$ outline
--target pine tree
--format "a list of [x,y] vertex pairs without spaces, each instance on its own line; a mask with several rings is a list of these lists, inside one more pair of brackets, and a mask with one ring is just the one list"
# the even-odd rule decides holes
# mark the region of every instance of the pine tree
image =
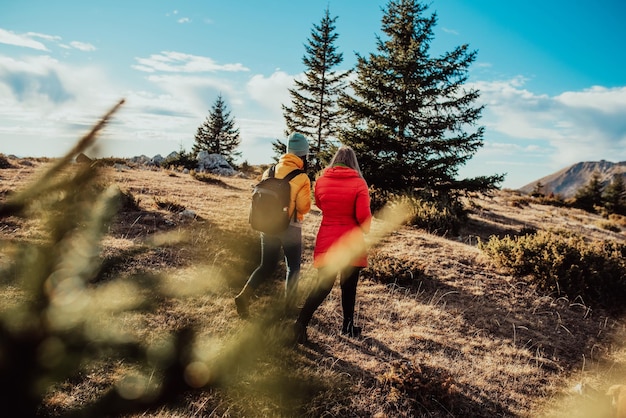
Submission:
[[476,51],[470,51],[468,45],[462,45],[438,57],[430,57],[429,49],[437,19],[436,14],[425,16],[426,6],[415,0],[391,0],[383,11],[382,29],[387,39],[377,38],[377,52],[365,57],[357,55],[356,80],[351,83],[353,96],[344,95],[339,103],[348,112],[350,124],[340,135],[342,143],[352,146],[358,154],[364,175],[370,184],[384,190],[399,192],[421,188],[444,194],[454,190],[473,191],[494,189],[503,179],[503,175],[483,176],[471,179],[455,180],[459,167],[465,164],[483,144],[484,127],[478,127],[467,133],[464,128],[475,126],[484,108],[473,103],[479,98],[479,92],[465,87],[468,68],[476,59]]
[[287,149],[287,145],[279,140],[280,139],[276,139],[272,144],[272,148],[274,152],[274,161],[278,161],[281,155],[285,154]]
[[[304,80],[295,80],[295,87],[289,90],[291,98],[291,106],[283,105],[283,112],[287,128],[286,134],[296,131],[304,134],[313,140],[309,159],[309,163],[314,171],[319,171],[331,158],[336,142],[337,132],[341,119],[341,113],[337,104],[339,93],[345,89],[347,77],[351,71],[337,71],[333,69],[343,61],[343,54],[338,52],[335,45],[338,35],[335,31],[335,23],[337,17],[331,18],[328,7],[319,25],[314,24],[302,61],[306,68]],[[281,149],[278,144],[274,144],[275,151]]]
[[232,165],[234,165],[234,158],[242,154],[235,149],[240,145],[239,129],[235,127],[235,122],[231,115],[220,93],[217,98],[209,114],[206,118],[202,125],[198,127],[195,137],[195,143],[192,149],[192,153],[196,155],[203,150],[213,154],[220,154]]
[[614,174],[612,181],[605,189],[602,195],[602,199],[605,207],[609,213],[613,213],[622,215],[626,215],[626,183],[625,185],[623,174]]
[[545,196],[544,189],[545,186],[539,180],[535,185],[531,193],[531,196],[534,197],[543,197]]
[[587,184],[576,192],[573,206],[589,212],[595,212],[597,207],[602,206],[603,185],[602,184],[600,175],[598,172],[594,172],[591,178]]

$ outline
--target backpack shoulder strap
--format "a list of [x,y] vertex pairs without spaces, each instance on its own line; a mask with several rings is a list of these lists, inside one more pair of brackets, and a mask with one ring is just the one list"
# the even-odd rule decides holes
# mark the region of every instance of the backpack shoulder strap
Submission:
[[300,174],[306,173],[302,170],[300,169],[296,169],[294,170],[293,170],[284,177],[284,180],[289,181],[290,181],[295,177]]
[[[286,175],[283,179],[284,180],[288,183],[294,178],[299,175],[301,174],[305,174],[305,171],[300,169],[294,169]],[[291,214],[291,218],[295,220],[296,218],[297,220],[297,209],[294,209],[293,213]]]
[[275,170],[276,166],[274,165],[272,165],[269,170],[268,173],[268,178],[274,178],[275,176]]

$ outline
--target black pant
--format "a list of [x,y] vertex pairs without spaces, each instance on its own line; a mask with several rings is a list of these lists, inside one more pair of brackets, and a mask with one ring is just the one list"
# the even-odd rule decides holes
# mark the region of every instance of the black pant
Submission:
[[[321,268],[318,272],[318,284],[311,292],[307,298],[297,320],[299,323],[306,327],[310,321],[314,313],[331,291],[333,287],[336,277],[326,268]],[[353,324],[357,285],[361,267],[351,267],[342,270],[339,274],[340,278],[343,315],[343,328]]]

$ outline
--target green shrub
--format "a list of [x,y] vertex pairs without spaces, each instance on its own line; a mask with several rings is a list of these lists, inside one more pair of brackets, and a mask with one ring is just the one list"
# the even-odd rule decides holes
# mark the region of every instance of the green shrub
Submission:
[[14,168],[12,167],[14,167],[5,155],[1,154],[0,155],[0,169]]
[[608,240],[588,242],[578,235],[563,232],[539,231],[535,234],[518,236],[514,238],[507,236],[503,238],[492,237],[485,243],[479,241],[479,248],[491,257],[497,265],[510,269],[518,276],[530,275],[542,290],[564,294],[571,298],[580,296],[588,303],[597,304],[610,309],[620,309],[626,294],[626,245]]
[[182,149],[175,154],[167,158],[161,163],[161,167],[166,168],[172,167],[177,168],[185,168],[189,170],[195,169],[198,165],[198,163],[194,156],[191,152],[187,152]]
[[618,233],[622,231],[621,230],[620,226],[610,221],[598,221],[597,224],[601,229]]
[[621,215],[617,214],[609,214],[608,219],[610,222],[616,224],[617,226],[626,228],[626,216]]
[[120,189],[119,191],[120,207],[120,211],[125,212],[140,211],[140,199],[136,198],[132,193],[132,192],[128,190],[124,190]]
[[370,201],[370,208],[373,214],[377,212],[384,208],[387,203],[392,199],[394,195],[386,190],[380,189],[373,187],[369,187]]
[[185,206],[177,202],[172,201],[167,199],[161,199],[154,195],[154,201],[156,206],[160,209],[166,210],[166,211],[174,213],[178,213],[183,212],[186,208]]
[[391,206],[400,205],[404,205],[409,208],[410,212],[408,218],[407,224],[417,227],[438,235],[445,236],[450,234],[457,235],[460,228],[467,220],[467,211],[459,200],[449,196],[423,196],[416,194],[393,195],[393,194],[376,191],[374,199],[376,199],[375,205],[378,206],[381,202],[386,200]]
[[536,204],[545,205],[549,205],[557,207],[564,207],[568,205],[563,199],[560,195],[556,195],[551,193],[547,196],[542,195],[528,196],[517,196],[512,198],[507,202],[509,206],[521,208],[527,206],[532,203]]
[[245,175],[249,176],[253,175],[257,175],[259,170],[259,167],[254,165],[250,165],[247,161],[245,161],[239,166],[239,171]]
[[424,267],[421,259],[415,258],[413,254],[401,254],[394,256],[387,253],[382,253],[375,248],[369,253],[370,266],[364,270],[362,276],[374,281],[385,284],[395,284],[399,286],[409,286],[415,283],[420,279],[425,277]]
[[507,204],[512,207],[521,208],[529,205],[532,200],[532,198],[528,197],[515,197],[507,201]]
[[[405,406],[417,410],[424,408],[432,408],[436,406],[444,405],[452,409],[459,391],[459,386],[448,370],[436,368],[414,361],[404,361],[394,360],[388,365],[388,370],[377,376],[378,383],[385,390],[387,401],[386,406],[389,410],[391,416],[404,416]],[[408,405],[399,404],[403,399],[407,400]]]
[[114,157],[105,157],[103,158],[99,158],[95,160],[93,160],[93,164],[98,167],[113,167],[116,165],[129,166],[132,164],[127,160],[122,158]]
[[550,194],[551,195],[537,197],[535,201],[537,204],[548,205],[558,207],[563,207],[567,206],[566,202],[565,201],[560,195]]
[[227,185],[216,175],[211,173],[205,172],[196,172],[195,170],[190,172],[190,174],[194,179],[205,183],[224,186]]

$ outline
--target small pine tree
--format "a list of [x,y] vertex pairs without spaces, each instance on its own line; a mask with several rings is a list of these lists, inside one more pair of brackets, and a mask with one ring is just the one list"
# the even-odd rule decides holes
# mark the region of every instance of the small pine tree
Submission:
[[605,207],[609,213],[613,213],[622,215],[626,215],[626,183],[625,185],[623,174],[614,174],[612,181],[605,189],[602,195],[602,199]]
[[[313,25],[313,29],[305,49],[306,53],[302,60],[306,68],[304,81],[295,80],[295,87],[289,90],[291,97],[291,106],[283,106],[284,117],[287,127],[286,134],[293,132],[301,132],[313,140],[309,157],[309,164],[314,172],[321,170],[330,160],[335,149],[337,132],[342,119],[342,113],[337,104],[339,94],[345,89],[347,77],[351,71],[338,71],[332,70],[343,61],[343,54],[338,52],[335,45],[338,35],[335,31],[335,22],[337,17],[331,18],[328,7],[319,25]],[[281,149],[278,143],[274,143],[275,150]]]
[[536,184],[531,193],[532,198],[533,197],[543,197],[545,196],[544,189],[545,186],[539,181]]
[[209,114],[206,118],[202,125],[198,127],[195,137],[195,144],[193,145],[192,152],[195,157],[202,150],[215,154],[220,154],[232,165],[234,165],[234,158],[242,155],[235,149],[240,145],[239,129],[235,127],[235,120],[231,117],[226,104],[220,94],[217,98]]
[[576,192],[574,199],[573,206],[589,212],[595,212],[597,207],[602,206],[603,185],[602,184],[600,175],[598,172],[594,172],[588,183]]

